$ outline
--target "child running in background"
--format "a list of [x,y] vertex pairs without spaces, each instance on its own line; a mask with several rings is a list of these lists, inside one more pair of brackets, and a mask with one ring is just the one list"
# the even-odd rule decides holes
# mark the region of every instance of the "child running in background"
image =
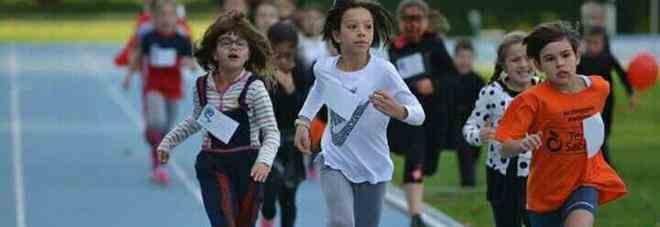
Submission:
[[537,83],[538,79],[534,77],[534,69],[532,63],[526,55],[526,48],[522,43],[526,34],[521,32],[513,32],[506,35],[498,47],[494,73],[488,86],[481,89],[474,107],[463,129],[463,134],[467,142],[475,146],[487,145],[488,154],[486,165],[487,199],[490,203],[492,210],[496,227],[515,227],[530,226],[525,204],[525,189],[530,166],[531,152],[525,152],[510,158],[505,158],[500,155],[501,144],[494,140],[495,130],[502,116],[515,96]]
[[[420,102],[425,112],[426,117],[423,126],[415,126],[394,119],[388,126],[388,142],[392,152],[404,156],[403,181],[402,187],[405,191],[411,227],[420,227],[424,226],[422,218],[424,187],[423,183],[425,176],[432,176],[437,170],[441,148],[455,148],[453,141],[460,135],[460,130],[453,130],[456,122],[452,120],[455,107],[453,95],[458,78],[454,64],[442,38],[435,33],[429,32],[429,16],[430,8],[425,0],[405,0],[400,2],[397,8],[398,24],[400,33],[389,47],[388,54],[390,60],[397,68],[398,72],[408,87]],[[452,143],[448,140],[450,136]]]
[[[116,66],[129,66],[129,58],[133,55],[133,51],[137,48],[139,39],[145,32],[154,28],[152,20],[151,5],[154,0],[143,0],[143,10],[138,16],[134,32],[118,54],[114,57],[114,62]],[[191,30],[186,20],[185,13],[185,7],[182,5],[177,5],[176,9],[177,19],[177,25],[179,29],[189,36],[191,35]]]
[[164,184],[168,182],[169,177],[164,168],[160,168],[155,150],[167,131],[173,126],[178,108],[178,102],[182,96],[182,68],[194,68],[195,64],[192,58],[192,44],[188,35],[177,28],[176,6],[174,0],[152,0],[151,5],[154,28],[142,34],[131,59],[131,63],[123,83],[124,89],[129,89],[133,74],[137,70],[141,70],[143,82],[143,108],[146,125],[145,137],[151,147],[152,169],[152,179],[158,183]]
[[298,34],[293,24],[280,22],[272,26],[268,32],[268,38],[273,48],[276,69],[274,76],[277,84],[271,93],[275,114],[281,135],[281,144],[270,175],[265,185],[264,205],[262,211],[261,227],[273,227],[276,214],[276,202],[279,202],[281,227],[293,227],[297,216],[296,195],[299,184],[305,179],[306,172],[303,160],[303,154],[295,148],[294,142],[295,128],[295,121],[297,117],[297,111],[301,108],[306,96],[309,82],[303,66],[297,56]]
[[325,16],[319,7],[313,5],[309,5],[301,9],[300,15],[296,22],[299,28],[299,40],[300,40],[298,48],[304,64],[305,69],[311,68],[312,64],[320,58],[331,56],[326,45],[328,44],[323,39],[322,34],[323,22]]
[[390,158],[388,143],[386,134],[389,121],[394,118],[413,125],[421,125],[425,117],[422,107],[403,81],[394,66],[386,60],[370,55],[369,47],[377,47],[391,36],[393,20],[388,12],[374,1],[340,1],[329,12],[323,29],[324,39],[334,45],[341,54],[336,57],[324,58],[314,65],[315,82],[310,91],[296,122],[297,128],[295,140],[297,147],[304,152],[310,152],[310,121],[325,103],[328,108],[328,123],[321,142],[321,153],[317,161],[320,167],[321,188],[326,202],[328,227],[375,227],[379,226],[386,185],[392,178],[393,164]]
[[[475,102],[479,96],[479,93],[484,84],[482,77],[474,71],[473,64],[475,56],[475,50],[471,41],[466,39],[458,40],[454,49],[454,61],[458,74],[455,97],[456,101],[455,114],[454,128],[461,131],[471,113],[475,106]],[[480,148],[468,143],[461,133],[459,132],[454,134],[459,137],[456,140],[456,152],[459,163],[460,181],[462,187],[472,189],[476,188],[476,163],[479,157]]]
[[[580,63],[577,68],[577,72],[584,75],[598,75],[602,77],[611,84],[613,84],[612,70],[614,70],[620,79],[628,96],[629,105],[631,109],[634,109],[637,99],[628,79],[627,73],[622,67],[611,51],[609,41],[609,37],[606,31],[603,27],[593,26],[587,29],[584,39],[586,45],[585,52],[582,56]],[[612,120],[614,105],[614,86],[610,86],[610,92],[607,98],[602,115],[605,125],[605,139],[602,150],[605,160],[612,166],[612,161],[610,156],[608,143],[613,121]]]
[[267,39],[252,26],[243,13],[231,12],[221,16],[207,29],[194,54],[196,59],[208,74],[197,79],[193,97],[194,113],[169,132],[158,148],[159,156],[162,163],[167,162],[173,148],[203,128],[204,137],[201,149],[197,156],[195,168],[200,185],[205,208],[212,226],[232,226],[243,227],[254,226],[263,196],[262,182],[266,180],[279,146],[280,136],[269,95],[261,78],[270,61],[271,49]]
[[[331,53],[332,45],[323,40],[322,30],[325,17],[324,13],[318,5],[311,3],[300,9],[297,14],[295,22],[299,29],[299,40],[298,51],[301,61],[301,66],[309,76],[314,81],[312,65],[319,59],[335,55],[336,53]],[[318,174],[316,167],[313,163],[314,158],[320,149],[320,141],[327,122],[327,108],[322,108],[317,115],[311,122],[310,127],[312,141],[312,149],[313,155],[305,156],[309,179],[314,180],[318,180]]]
[[258,30],[264,34],[268,33],[270,27],[277,23],[280,20],[278,8],[271,2],[267,1],[262,1],[255,7],[254,18],[254,24]]
[[280,19],[280,21],[287,21],[294,20],[294,16],[297,9],[296,1],[294,0],[272,0],[272,1],[276,7],[279,13]]
[[502,144],[501,154],[505,157],[511,157],[527,151],[532,151],[532,162],[527,185],[527,206],[532,227],[559,226],[573,227],[580,226],[593,226],[598,207],[623,196],[627,191],[623,182],[613,169],[605,162],[601,149],[604,137],[604,125],[601,116],[609,91],[609,83],[600,76],[588,76],[576,74],[576,68],[580,60],[578,34],[568,25],[561,22],[539,24],[524,40],[522,44],[527,45],[527,54],[533,61],[536,67],[547,76],[546,81],[523,92],[514,99],[505,113],[496,131],[496,140]]

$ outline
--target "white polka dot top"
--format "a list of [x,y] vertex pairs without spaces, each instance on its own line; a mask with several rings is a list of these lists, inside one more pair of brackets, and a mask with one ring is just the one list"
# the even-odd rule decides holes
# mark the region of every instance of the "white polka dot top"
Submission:
[[[493,123],[493,127],[497,127],[500,119],[503,115],[506,109],[517,93],[505,87],[501,81],[495,81],[482,88],[480,92],[474,108],[469,118],[463,128],[463,135],[467,142],[476,146],[483,145],[479,138],[479,132],[488,120]],[[487,145],[488,153],[488,157],[486,161],[486,165],[500,173],[506,175],[507,169],[510,163],[511,159],[507,158],[503,158],[500,154],[501,144],[496,141],[490,141]],[[531,156],[531,152],[526,152],[518,155],[517,170],[517,176],[522,177],[526,177],[529,171]],[[534,78],[534,85],[538,81]]]

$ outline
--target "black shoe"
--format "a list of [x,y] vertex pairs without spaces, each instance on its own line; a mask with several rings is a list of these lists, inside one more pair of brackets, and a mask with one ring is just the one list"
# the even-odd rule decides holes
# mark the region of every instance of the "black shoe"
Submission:
[[422,216],[418,214],[411,217],[411,227],[426,227],[426,226],[423,221],[421,217]]

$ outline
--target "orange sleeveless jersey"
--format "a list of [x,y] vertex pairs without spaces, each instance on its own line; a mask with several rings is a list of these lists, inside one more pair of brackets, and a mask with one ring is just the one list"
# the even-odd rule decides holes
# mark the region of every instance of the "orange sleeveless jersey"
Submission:
[[599,76],[590,76],[591,86],[575,94],[565,94],[552,87],[547,81],[527,90],[514,99],[501,120],[496,132],[496,139],[501,142],[505,142],[524,138],[526,134],[532,134],[542,132],[543,145],[540,149],[533,151],[531,167],[527,185],[527,209],[539,213],[551,212],[560,208],[572,193],[580,186],[592,186],[599,190],[599,204],[603,204],[621,197],[627,192],[624,183],[611,167],[605,162],[601,151],[589,160],[587,157],[586,142],[584,137],[582,121],[587,118],[602,111],[606,98],[609,93],[609,83]]

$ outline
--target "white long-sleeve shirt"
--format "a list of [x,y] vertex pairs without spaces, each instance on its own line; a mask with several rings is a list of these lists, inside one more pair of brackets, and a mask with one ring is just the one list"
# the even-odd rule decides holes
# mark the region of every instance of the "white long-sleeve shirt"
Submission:
[[339,81],[343,86],[351,91],[359,100],[359,105],[349,119],[345,119],[328,107],[329,123],[322,138],[321,147],[326,165],[343,173],[349,181],[356,183],[368,182],[373,184],[391,180],[393,169],[393,165],[389,155],[389,149],[386,134],[390,117],[375,109],[367,97],[377,91],[383,90],[392,96],[400,104],[406,108],[408,116],[402,121],[412,125],[420,125],[424,122],[425,116],[422,106],[403,81],[395,68],[390,62],[378,57],[372,56],[366,66],[358,71],[344,72],[336,68],[338,57],[330,57],[319,60],[314,66],[314,74],[316,79],[298,116],[312,119],[324,104],[326,92],[324,86],[328,79]]
[[[259,162],[271,165],[277,153],[280,142],[280,135],[274,115],[271,101],[263,82],[259,81],[255,81],[247,88],[246,98],[246,102],[249,111],[247,112],[250,125],[250,137],[251,145],[260,147],[257,162]],[[210,139],[208,134],[196,120],[199,116],[203,107],[200,104],[196,86],[194,86],[193,95],[193,114],[180,123],[165,136],[158,149],[169,151],[171,150],[190,136],[201,130],[204,132],[204,136],[202,148],[210,148]],[[211,76],[207,77],[206,94],[208,104],[218,107],[221,107],[220,111],[227,111],[239,108],[239,96],[250,76],[255,76],[248,72],[244,72],[241,76],[234,81],[222,94],[217,91],[215,84]],[[263,133],[263,139],[260,140],[261,133]]]

